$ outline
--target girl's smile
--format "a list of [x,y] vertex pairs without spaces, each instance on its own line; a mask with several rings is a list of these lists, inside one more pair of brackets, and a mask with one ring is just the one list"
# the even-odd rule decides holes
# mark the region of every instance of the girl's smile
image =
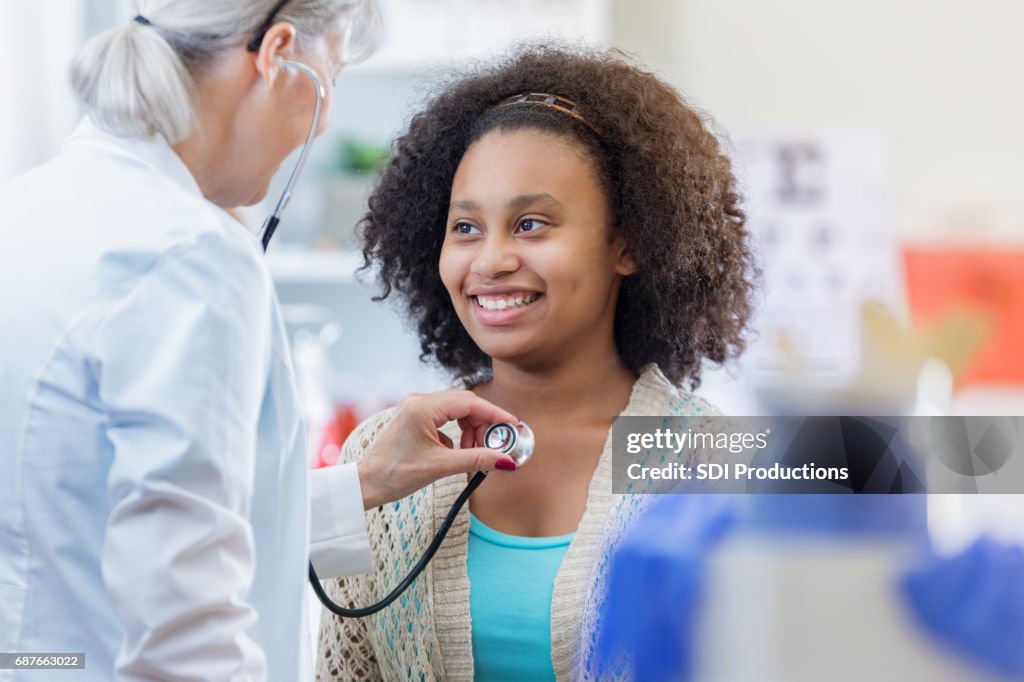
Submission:
[[474,310],[477,318],[482,324],[498,326],[511,324],[533,309],[542,297],[542,293],[523,290],[510,289],[506,291],[498,291],[487,293],[470,294],[471,299],[475,305]]

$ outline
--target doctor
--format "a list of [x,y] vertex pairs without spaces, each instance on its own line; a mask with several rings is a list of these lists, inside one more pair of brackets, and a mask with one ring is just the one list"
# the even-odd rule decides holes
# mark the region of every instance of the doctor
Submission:
[[[305,139],[314,110],[312,80],[280,60],[306,63],[326,85],[325,110],[334,98],[332,78],[369,46],[377,13],[370,0],[139,0],[136,19],[91,40],[75,60],[72,82],[87,117],[57,157],[0,190],[0,292],[0,503],[0,652],[86,652],[85,667],[74,680],[310,680],[304,610],[307,556],[323,578],[367,570],[371,564],[362,511],[411,492],[442,476],[515,464],[490,449],[455,450],[436,428],[455,418],[466,428],[515,418],[465,391],[410,397],[360,468],[338,467],[309,474],[284,328],[258,241],[222,209],[261,201],[278,166]],[[40,673],[0,671],[0,680],[37,679]]]

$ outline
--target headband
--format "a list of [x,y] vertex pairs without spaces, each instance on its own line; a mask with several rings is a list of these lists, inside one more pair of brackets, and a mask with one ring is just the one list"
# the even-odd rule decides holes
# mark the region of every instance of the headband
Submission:
[[499,103],[496,107],[502,107],[520,105],[529,105],[542,106],[560,112],[573,118],[586,126],[600,138],[604,138],[599,129],[580,113],[578,105],[573,101],[560,96],[546,93],[522,93],[508,98]]

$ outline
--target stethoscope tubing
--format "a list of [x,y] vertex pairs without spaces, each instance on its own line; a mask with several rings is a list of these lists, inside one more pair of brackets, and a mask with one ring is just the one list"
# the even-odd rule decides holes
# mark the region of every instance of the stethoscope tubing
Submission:
[[316,595],[325,608],[338,616],[348,618],[362,618],[378,612],[387,607],[408,589],[425,568],[436,553],[462,508],[476,489],[486,478],[487,472],[477,472],[452,506],[431,543],[421,558],[404,580],[382,599],[371,605],[361,608],[348,608],[335,603],[325,592],[311,561],[309,565],[309,581]]
[[[309,562],[309,579],[315,593],[325,608],[340,617],[359,618],[371,615],[387,607],[407,589],[422,572],[434,556],[445,538],[460,511],[473,493],[486,478],[487,472],[477,472],[455,501],[424,554],[404,580],[382,599],[372,605],[361,608],[341,606],[329,598],[324,591],[313,565]],[[523,421],[515,425],[508,423],[501,422],[490,425],[483,438],[485,446],[510,454],[520,467],[532,457],[535,439],[532,431]]]
[[303,169],[318,129],[323,104],[326,94],[325,89],[320,78],[312,68],[300,62],[281,59],[278,64],[287,68],[294,68],[311,80],[315,90],[315,109],[310,128],[297,161],[273,212],[266,220],[261,231],[261,242],[265,252],[280,221],[280,217],[290,201],[294,188]]

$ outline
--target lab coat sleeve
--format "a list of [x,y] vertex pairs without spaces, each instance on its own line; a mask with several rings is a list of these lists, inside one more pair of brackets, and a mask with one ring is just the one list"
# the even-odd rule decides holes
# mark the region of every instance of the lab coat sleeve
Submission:
[[372,567],[371,555],[364,513],[361,489],[355,462],[310,471],[311,517],[311,533],[310,559],[321,580],[369,572]]
[[213,232],[161,254],[95,332],[95,374],[101,401],[108,414],[108,437],[115,451],[108,479],[109,516],[102,558],[103,577],[124,632],[115,667],[117,680],[263,680],[267,672],[264,652],[247,633],[257,618],[248,600],[254,573],[253,533],[248,517],[254,479],[257,424],[269,369],[272,299],[271,286],[254,247]]

